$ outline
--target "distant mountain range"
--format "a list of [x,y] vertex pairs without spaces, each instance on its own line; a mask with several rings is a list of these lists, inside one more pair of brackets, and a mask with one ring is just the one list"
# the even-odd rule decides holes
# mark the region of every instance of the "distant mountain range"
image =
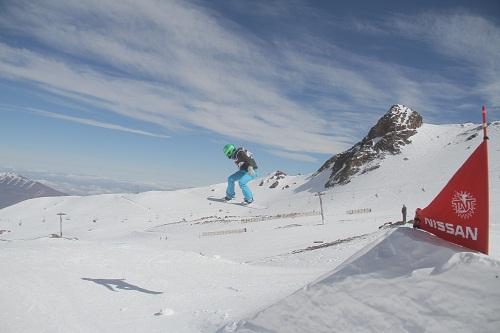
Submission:
[[8,172],[6,173],[0,173],[0,209],[25,200],[35,198],[42,197],[65,196],[66,194],[51,188],[47,186],[12,172]]

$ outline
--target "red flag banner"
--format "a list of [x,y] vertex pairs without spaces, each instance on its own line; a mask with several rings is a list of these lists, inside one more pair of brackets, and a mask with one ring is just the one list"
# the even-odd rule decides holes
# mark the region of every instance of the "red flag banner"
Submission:
[[415,225],[420,228],[432,233],[439,237],[451,242],[483,253],[488,254],[489,231],[489,206],[488,175],[487,136],[449,181],[442,190],[426,208],[416,210]]

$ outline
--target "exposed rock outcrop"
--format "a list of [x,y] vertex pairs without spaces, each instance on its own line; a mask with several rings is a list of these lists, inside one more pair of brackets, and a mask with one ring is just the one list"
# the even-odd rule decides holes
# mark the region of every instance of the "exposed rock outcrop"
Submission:
[[258,185],[261,186],[262,186],[265,184],[271,183],[272,184],[268,187],[270,188],[274,188],[278,187],[279,183],[280,180],[284,179],[287,175],[285,172],[278,170],[273,174],[271,174],[267,179],[260,181],[262,182]]
[[349,183],[352,177],[358,173],[362,174],[378,168],[380,160],[387,154],[395,155],[401,152],[401,147],[410,143],[410,137],[417,133],[417,129],[422,125],[422,119],[421,115],[406,106],[397,104],[392,106],[389,110],[370,130],[367,136],[347,151],[334,156],[324,163],[322,167],[316,172],[316,175],[331,169],[331,174],[325,186],[328,187]]

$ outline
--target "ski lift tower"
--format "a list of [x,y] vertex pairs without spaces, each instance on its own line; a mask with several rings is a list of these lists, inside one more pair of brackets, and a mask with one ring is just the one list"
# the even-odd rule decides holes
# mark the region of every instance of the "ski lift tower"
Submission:
[[322,196],[325,195],[325,192],[316,192],[318,193],[314,195],[319,197],[319,198],[321,213],[322,221],[322,225],[324,225],[324,213],[322,200]]
[[62,239],[62,216],[67,215],[64,213],[59,213],[57,214],[60,218],[60,236]]

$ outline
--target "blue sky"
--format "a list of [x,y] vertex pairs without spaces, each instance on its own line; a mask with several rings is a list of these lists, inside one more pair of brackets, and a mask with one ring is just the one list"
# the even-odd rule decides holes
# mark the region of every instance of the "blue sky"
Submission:
[[405,104],[422,114],[427,123],[479,122],[481,104],[487,104],[491,119],[497,119],[500,108],[500,2],[494,1],[177,1],[47,0],[42,2],[10,0],[0,2],[0,168],[86,175],[168,187],[188,187],[222,182],[235,168],[222,154],[222,146],[229,142],[245,146],[254,152],[262,174],[280,169],[292,174],[314,172],[328,158],[358,142],[393,103]]

